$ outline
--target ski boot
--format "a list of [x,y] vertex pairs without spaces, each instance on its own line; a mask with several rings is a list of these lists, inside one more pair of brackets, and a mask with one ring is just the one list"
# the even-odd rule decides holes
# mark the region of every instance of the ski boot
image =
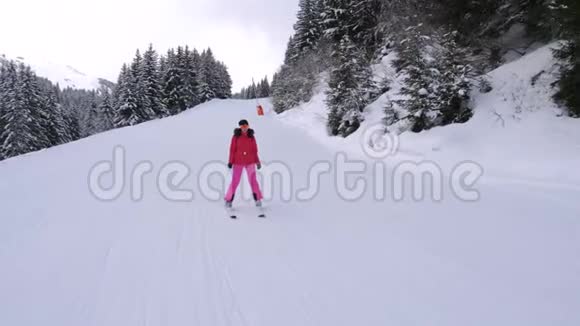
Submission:
[[253,199],[254,197],[256,207],[261,208],[262,206],[262,202],[260,199],[259,201],[256,193],[253,193]]

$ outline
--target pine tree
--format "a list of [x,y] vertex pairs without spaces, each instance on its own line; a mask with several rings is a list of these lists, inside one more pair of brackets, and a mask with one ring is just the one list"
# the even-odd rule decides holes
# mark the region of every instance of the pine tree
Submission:
[[303,53],[316,49],[322,35],[322,25],[320,7],[319,5],[323,0],[300,0],[299,5],[299,9],[297,17],[297,21],[294,27],[295,33],[292,40],[292,52],[290,60],[293,61],[297,60]]
[[1,150],[1,157],[8,158],[40,149],[48,144],[48,139],[41,134],[42,129],[39,122],[40,94],[35,75],[31,72],[30,68],[20,64],[17,69],[15,63],[8,63],[6,70],[6,87],[12,89],[8,93],[9,98],[5,102],[5,112],[4,116],[5,124],[3,132],[0,136]]
[[555,96],[556,101],[565,104],[569,110],[570,116],[580,118],[580,83],[580,3],[575,0],[551,0],[550,7],[553,12],[554,19],[558,33],[557,35],[566,41],[562,49],[555,51],[557,56],[562,62],[561,75],[558,83],[559,89]]
[[470,75],[472,69],[467,59],[468,54],[466,48],[462,48],[457,44],[458,32],[455,31],[446,33],[442,36],[440,49],[432,63],[435,66],[430,71],[437,71],[439,78],[436,79],[437,85],[436,89],[434,90],[437,97],[435,102],[437,106],[431,109],[439,113],[434,124],[439,126],[454,123],[463,123],[470,119],[473,115],[471,110],[468,106],[471,88]]
[[369,92],[368,83],[371,79],[371,75],[368,63],[361,59],[361,52],[351,40],[348,35],[344,35],[342,40],[335,51],[334,55],[336,62],[335,66],[330,75],[329,88],[326,101],[329,109],[328,126],[330,134],[346,137],[356,131],[359,127],[363,119],[362,112],[369,100]]
[[28,122],[34,139],[33,150],[38,150],[48,148],[52,146],[48,134],[56,131],[51,129],[53,115],[51,111],[55,108],[45,106],[45,97],[41,89],[39,79],[29,66],[20,63],[20,85],[16,86],[19,91],[19,98],[22,102],[22,105],[27,107],[31,112],[31,120]]
[[249,99],[256,99],[257,97],[257,87],[254,81],[253,80],[252,84],[249,89]]
[[82,107],[82,110],[84,113],[82,117],[81,132],[82,137],[86,137],[94,135],[103,131],[101,128],[100,113],[98,107],[96,95],[95,91],[91,91],[89,96],[84,99]]
[[99,105],[98,110],[100,117],[100,131],[106,131],[110,130],[114,128],[114,122],[115,114],[111,96],[108,91],[104,91],[103,99]]
[[181,82],[178,87],[179,91],[179,95],[184,105],[179,112],[183,111],[190,107],[197,105],[199,101],[197,93],[198,84],[197,80],[197,69],[195,69],[196,62],[194,62],[194,54],[186,47],[181,47],[178,47],[176,56],[177,60],[177,66]]
[[77,140],[81,138],[80,124],[78,115],[76,111],[66,106],[61,107],[61,111],[63,114],[63,121],[65,127],[61,136],[62,143],[66,143]]
[[270,89],[275,112],[281,112],[290,109],[302,102],[311,100],[314,87],[319,80],[319,73],[331,68],[330,51],[332,46],[339,43],[343,36],[347,34],[348,24],[351,20],[349,11],[353,0],[301,0],[294,34],[289,40],[284,62],[272,84]]
[[213,94],[211,99],[220,97],[219,77],[218,72],[218,65],[212,51],[209,47],[202,55],[202,59],[205,71],[206,72],[205,77],[208,84]]
[[159,60],[159,74],[161,77],[162,78],[167,72],[168,66],[166,57],[162,55],[160,55]]
[[22,115],[30,112],[20,111],[18,107],[18,100],[16,92],[16,87],[18,80],[18,71],[15,63],[11,61],[2,65],[0,91],[0,107],[2,111],[2,129],[0,129],[0,159],[6,159],[26,152],[30,150],[26,142],[16,143],[22,130],[21,126],[26,117]]
[[246,99],[245,94],[246,96],[246,89],[244,88],[242,88],[239,93],[234,95],[234,98],[237,99]]
[[164,101],[170,113],[174,115],[184,111],[187,107],[186,98],[182,94],[183,88],[182,86],[184,83],[179,61],[175,51],[172,49],[168,51],[167,58],[167,68],[163,78],[163,85]]
[[148,97],[147,82],[144,77],[143,70],[145,69],[142,57],[139,50],[137,50],[133,61],[130,67],[130,77],[128,85],[131,90],[136,101],[136,112],[139,117],[139,123],[151,120],[156,118],[156,113],[153,109],[154,105],[149,101],[152,100]]
[[184,77],[184,82],[186,86],[184,91],[187,95],[187,108],[190,108],[200,104],[199,93],[199,73],[201,61],[201,57],[198,51],[195,49],[191,52],[186,46],[185,54]]
[[161,79],[159,74],[158,59],[157,54],[151,44],[147,50],[143,55],[143,60],[141,67],[137,73],[140,75],[139,80],[144,93],[143,96],[145,100],[143,104],[145,105],[144,110],[152,114],[151,118],[160,118],[168,116],[168,111],[162,99],[162,94]]
[[226,99],[232,97],[232,90],[231,92],[232,84],[232,80],[230,75],[225,64],[221,62],[217,62],[215,67],[216,71],[216,97],[222,99]]
[[290,109],[298,105],[303,101],[307,101],[311,98],[314,85],[316,81],[316,77],[315,70],[308,69],[305,65],[301,68],[290,65],[283,65],[277,74],[272,86],[272,99],[274,106],[274,110],[279,113]]
[[14,92],[15,91],[16,77],[16,68],[13,62],[4,63],[0,62],[0,161],[6,158],[3,153],[3,139],[2,137],[6,129],[8,116],[7,115],[9,109],[13,106],[16,99]]
[[432,116],[430,111],[436,104],[437,99],[434,90],[435,83],[434,82],[433,73],[424,53],[425,45],[425,37],[420,31],[418,27],[414,27],[407,30],[407,39],[403,40],[398,46],[399,50],[399,59],[395,64],[404,71],[406,75],[401,92],[407,99],[396,101],[403,109],[405,113],[401,118],[407,120],[410,129],[415,132],[419,132],[430,128]]
[[379,17],[382,7],[382,0],[357,0],[351,2],[352,19],[352,22],[348,29],[354,43],[358,46],[366,50],[366,56],[371,57],[380,45],[380,41],[382,41],[378,32]]
[[256,87],[256,94],[258,98],[265,98],[270,96],[270,86],[267,75],[264,79],[259,82],[259,83]]
[[41,101],[41,126],[49,142],[48,147],[54,146],[65,143],[63,135],[66,133],[65,128],[64,116],[61,108],[61,104],[58,103],[57,92],[58,88],[53,86],[49,81],[44,81],[41,92],[42,92]]
[[294,36],[291,36],[288,41],[286,49],[285,54],[284,64],[289,64],[294,63],[299,56],[299,54],[297,50],[298,48],[295,44],[295,40]]
[[84,101],[85,96],[88,96],[85,91],[67,88],[57,93],[57,95],[60,99],[59,101],[61,105],[60,110],[63,116],[64,128],[62,136],[61,134],[62,143],[65,143],[77,140],[81,138],[81,116],[79,107]]
[[338,45],[343,39],[345,35],[349,35],[348,30],[353,21],[352,13],[350,10],[351,0],[322,0],[323,4],[321,16],[322,18],[322,27],[324,36],[330,40],[333,44]]
[[114,93],[115,103],[115,116],[114,123],[116,128],[135,125],[145,121],[144,117],[139,110],[139,104],[134,92],[135,86],[134,88],[132,73],[128,66],[124,64],[118,79],[117,86]]
[[198,91],[200,91],[198,95],[201,102],[202,103],[209,101],[216,98],[215,89],[214,70],[214,66],[213,55],[210,50],[205,50],[201,56],[200,70],[198,82],[199,87]]

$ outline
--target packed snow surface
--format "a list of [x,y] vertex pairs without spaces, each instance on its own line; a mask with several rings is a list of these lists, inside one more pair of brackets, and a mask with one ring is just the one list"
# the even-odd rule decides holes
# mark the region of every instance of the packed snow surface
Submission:
[[[507,325],[580,325],[580,218],[578,154],[577,122],[543,113],[543,107],[525,109],[520,120],[511,118],[500,95],[512,93],[503,82],[517,62],[493,74],[494,93],[478,95],[475,99],[480,107],[473,120],[465,125],[440,128],[418,135],[402,135],[400,153],[384,161],[388,176],[399,162],[429,160],[440,165],[446,176],[453,165],[467,159],[478,162],[486,171],[474,188],[480,193],[477,201],[464,201],[455,196],[447,179],[442,185],[443,200],[415,200],[408,195],[398,202],[392,198],[391,184],[387,184],[385,199],[375,200],[373,165],[378,162],[361,154],[359,133],[348,140],[329,139],[324,133],[322,108],[304,113],[318,103],[323,106],[321,96],[292,113],[256,117],[254,101],[214,100],[174,117],[97,135],[74,143],[0,162],[0,325],[26,326],[49,325],[252,325],[275,326],[338,325]],[[288,167],[293,192],[317,184],[310,200],[280,197],[282,186],[275,182],[273,197],[266,201],[268,218],[259,220],[251,202],[240,196],[235,203],[240,219],[229,220],[221,202],[202,195],[197,176],[210,164],[224,166],[233,129],[241,118],[249,119],[258,139],[264,175],[276,166]],[[88,172],[99,162],[111,160],[116,145],[125,150],[125,187],[119,199],[101,202],[89,191]],[[368,169],[359,176],[369,184],[359,199],[346,200],[339,192],[335,161],[339,150],[351,160],[359,160]],[[158,186],[158,174],[169,162],[179,162],[189,168],[189,176],[177,187],[193,191],[194,199],[182,202],[167,200]],[[154,170],[143,177],[142,187],[132,187],[131,171],[140,162],[149,162]],[[316,163],[331,162],[331,173],[321,175],[317,182],[308,177],[310,168]],[[541,105],[542,94],[523,87],[515,95]],[[131,191],[143,189],[142,200],[132,200]],[[211,185],[223,189],[221,177],[211,178]],[[503,116],[505,126],[495,122],[494,111]],[[112,176],[104,175],[102,182],[106,186]],[[351,189],[356,180],[347,177]],[[558,148],[547,145],[559,141]]]

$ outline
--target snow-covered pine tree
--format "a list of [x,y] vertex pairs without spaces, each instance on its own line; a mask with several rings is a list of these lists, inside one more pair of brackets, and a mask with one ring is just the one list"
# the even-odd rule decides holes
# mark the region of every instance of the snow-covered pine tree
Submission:
[[290,37],[286,50],[284,63],[273,80],[270,89],[275,111],[282,112],[296,106],[301,102],[310,100],[319,73],[328,68],[327,48],[323,36],[324,17],[322,15],[326,0],[304,0],[299,3],[298,19],[294,27],[296,32]]
[[293,67],[289,65],[284,64],[277,73],[272,85],[272,99],[274,110],[278,113],[280,113],[290,109],[298,105],[301,101],[301,97],[298,91],[303,87],[296,75]]
[[322,22],[322,27],[323,35],[333,43],[333,44],[338,45],[348,33],[348,29],[353,20],[350,6],[352,1],[350,0],[322,0],[323,3],[321,16]]
[[226,99],[232,97],[232,80],[230,75],[226,66],[223,62],[218,61],[215,67],[216,71],[216,97],[222,99]]
[[97,99],[95,91],[90,91],[87,97],[83,98],[83,102],[81,108],[82,115],[81,116],[81,137],[86,137],[102,132],[101,128],[100,113],[98,107]]
[[153,109],[154,106],[151,102],[147,92],[147,82],[144,77],[143,73],[144,65],[143,56],[141,55],[139,50],[137,50],[133,61],[130,67],[130,77],[128,85],[131,90],[136,101],[136,112],[140,119],[139,123],[151,120],[156,118],[156,113]]
[[291,63],[298,57],[297,48],[295,44],[294,36],[291,36],[288,41],[287,44],[284,59],[284,64],[289,64]]
[[133,78],[130,68],[125,64],[124,64],[118,79],[117,85],[114,92],[115,106],[115,115],[114,124],[116,128],[136,125],[145,121],[144,117],[140,111],[138,101],[134,93]]
[[152,45],[150,44],[148,49],[144,52],[141,67],[137,73],[140,75],[138,79],[143,89],[145,101],[142,103],[145,105],[144,110],[154,115],[150,118],[162,118],[169,115],[168,111],[163,100],[161,82],[161,78],[159,73],[158,60],[158,56]]
[[54,113],[55,120],[54,125],[55,123],[56,133],[58,137],[58,142],[54,145],[64,144],[73,141],[72,137],[71,137],[68,129],[72,127],[67,125],[66,118],[66,114],[63,105],[57,102],[55,109],[55,115]]
[[299,10],[297,16],[297,21],[294,27],[295,33],[292,40],[292,48],[290,61],[297,61],[303,53],[315,50],[322,35],[322,23],[320,9],[321,0],[300,0],[299,5]]
[[77,112],[73,109],[65,105],[62,105],[61,110],[63,114],[63,119],[65,128],[64,129],[64,133],[60,136],[64,143],[65,143],[77,140],[81,138],[80,129],[80,125],[79,118]]
[[289,87],[292,78],[293,68],[291,65],[292,60],[296,57],[296,48],[294,45],[294,38],[290,36],[286,49],[284,63],[275,75],[272,84],[272,99],[274,110],[278,113],[284,112],[298,104],[300,102],[295,98],[297,97]]
[[85,119],[88,106],[89,100],[93,95],[91,91],[68,88],[66,88],[57,92],[60,105],[61,103],[61,112],[63,113],[65,124],[65,142],[77,140],[84,136],[85,132],[84,128],[85,128],[87,120]]
[[112,98],[110,94],[106,89],[103,93],[103,98],[101,102],[98,107],[98,111],[100,115],[100,131],[106,131],[110,130],[114,128],[114,121],[115,115]]
[[168,67],[167,63],[167,59],[166,56],[162,55],[160,55],[159,58],[159,74],[161,79],[167,72]]
[[271,93],[271,87],[267,76],[256,84],[254,81],[253,84],[247,87],[242,88],[240,92],[240,96],[244,99],[248,99],[263,98],[270,97]]
[[[4,63],[0,61],[0,160],[5,159],[2,148],[3,148],[2,136],[4,132],[7,122],[6,123],[8,108],[15,99],[14,88],[16,81],[16,70],[13,62]],[[11,65],[14,72],[13,76],[9,73],[8,65]]]
[[455,31],[449,32],[443,34],[440,40],[440,45],[436,52],[432,65],[431,71],[436,72],[439,77],[436,80],[437,86],[433,91],[437,98],[435,102],[437,106],[431,109],[438,114],[432,124],[440,126],[455,123],[463,123],[470,119],[473,114],[469,105],[471,86],[471,75],[472,68],[467,59],[468,53],[468,49],[458,45],[457,40],[459,33]]
[[379,17],[381,12],[382,4],[382,0],[357,0],[355,1],[351,1],[349,6],[352,13],[352,22],[348,29],[352,39],[355,44],[365,50],[367,57],[370,59],[381,44],[382,39],[378,29],[379,21]]
[[256,99],[257,97],[257,87],[254,81],[253,81],[251,86],[249,88],[249,99]]
[[435,73],[426,57],[425,48],[425,40],[428,38],[422,34],[420,26],[410,27],[406,30],[406,38],[397,45],[399,55],[399,59],[393,64],[405,74],[404,85],[401,89],[401,94],[405,96],[404,100],[395,101],[402,107],[403,113],[399,114],[400,119],[405,120],[409,129],[415,132],[419,132],[432,127],[432,120],[436,116],[431,109],[437,106],[437,96],[435,95],[436,81]]
[[178,92],[184,105],[179,112],[183,111],[199,102],[197,94],[198,82],[197,80],[193,80],[192,78],[197,78],[197,72],[194,66],[197,64],[194,60],[192,53],[186,45],[186,47],[178,46],[176,54],[177,61],[176,61],[181,83],[178,86],[179,91]]
[[256,98],[260,98],[264,97],[263,94],[262,90],[263,88],[263,80],[260,80],[256,86]]
[[580,2],[576,0],[550,0],[550,6],[556,27],[558,36],[565,40],[563,48],[555,51],[556,55],[562,62],[560,73],[560,78],[558,82],[559,89],[555,96],[556,101],[563,104],[568,108],[570,116],[580,118],[580,80]]
[[58,87],[53,86],[51,82],[45,79],[40,79],[41,97],[41,125],[49,142],[49,147],[65,143],[64,135],[66,126],[65,125],[63,113],[61,109],[61,104],[58,103],[57,95]]
[[194,49],[190,52],[188,47],[186,47],[185,54],[186,61],[184,68],[184,81],[186,85],[186,93],[188,93],[188,99],[187,108],[190,108],[200,104],[199,93],[199,73],[201,61],[201,56],[197,50],[198,49]]
[[214,94],[212,98],[218,98],[220,94],[219,79],[217,64],[216,60],[211,49],[212,48],[208,48],[202,56],[202,61],[204,62],[204,66],[206,70],[206,81],[210,87],[213,93]]
[[9,158],[43,148],[49,141],[44,137],[39,137],[39,133],[42,129],[40,125],[38,112],[40,105],[39,91],[36,82],[36,76],[33,75],[29,67],[25,67],[22,63],[17,67],[15,63],[11,62],[6,65],[6,72],[5,87],[11,90],[4,94],[10,96],[5,100],[4,117],[5,124],[4,129],[0,137],[1,151],[0,155],[4,158]]
[[170,49],[167,54],[167,68],[162,79],[163,87],[164,101],[170,113],[174,115],[184,111],[187,107],[186,98],[182,94],[184,81],[183,80],[183,74],[180,67],[180,63],[177,55],[173,49]]
[[263,80],[260,80],[256,86],[256,97],[258,98],[262,98],[264,97],[263,90]]
[[340,135],[344,137],[348,136],[357,130],[363,120],[362,112],[368,103],[369,99],[369,92],[368,83],[371,79],[371,74],[369,66],[360,50],[351,40],[349,36],[345,33],[342,40],[336,48],[333,55],[335,63],[330,75],[329,88],[326,101],[329,109],[328,116],[328,125],[329,133],[333,135]]
[[20,82],[17,86],[17,93],[22,106],[28,107],[31,111],[33,120],[29,121],[30,128],[36,141],[34,144],[34,150],[38,150],[48,148],[52,146],[51,142],[48,135],[52,130],[52,123],[53,113],[50,111],[55,108],[45,106],[45,95],[40,86],[40,80],[28,65],[20,64],[19,66]]
[[201,58],[198,84],[199,86],[198,90],[199,94],[198,95],[201,102],[202,103],[212,100],[216,97],[215,90],[214,70],[214,66],[213,55],[210,50],[204,50],[201,55]]
[[267,75],[259,84],[258,86],[257,95],[259,98],[263,98],[270,97],[270,84],[268,80],[268,79]]

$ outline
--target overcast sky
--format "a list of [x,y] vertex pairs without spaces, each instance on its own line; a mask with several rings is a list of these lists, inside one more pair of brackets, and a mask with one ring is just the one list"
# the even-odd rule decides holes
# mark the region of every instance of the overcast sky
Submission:
[[116,81],[121,65],[125,62],[130,62],[137,48],[145,49],[151,42],[159,52],[165,52],[168,48],[186,44],[199,49],[211,47],[216,57],[226,63],[234,81],[234,92],[251,83],[251,77],[260,78],[273,73],[282,62],[286,44],[291,34],[299,0],[274,1],[270,0],[92,0],[2,0],[0,7],[2,14],[0,20],[0,53],[36,58],[40,57],[54,62],[70,65],[87,74]]

